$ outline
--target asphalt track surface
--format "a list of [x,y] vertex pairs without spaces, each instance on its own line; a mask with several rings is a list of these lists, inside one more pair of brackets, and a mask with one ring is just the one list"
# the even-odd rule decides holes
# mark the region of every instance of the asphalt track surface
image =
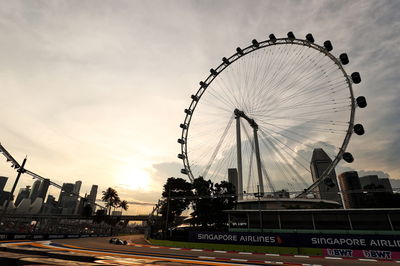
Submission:
[[48,241],[27,242],[29,243],[20,242],[13,244],[23,246],[31,245],[33,247],[50,249],[64,251],[70,251],[83,253],[116,262],[120,259],[122,266],[124,261],[133,263],[128,265],[147,265],[149,264],[162,265],[205,265],[305,265],[388,265],[395,264],[395,261],[384,261],[353,259],[346,259],[327,257],[292,255],[268,254],[262,253],[254,254],[246,252],[234,252],[213,250],[191,249],[164,247],[151,245],[147,243],[141,235],[119,237],[120,239],[133,241],[128,245],[117,245],[108,243],[111,237],[70,239],[63,239]]

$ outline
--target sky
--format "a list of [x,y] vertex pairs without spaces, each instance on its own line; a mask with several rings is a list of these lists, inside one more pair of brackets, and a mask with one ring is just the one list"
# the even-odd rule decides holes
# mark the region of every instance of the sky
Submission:
[[[179,125],[184,119],[183,111],[190,103],[190,97],[198,88],[198,82],[206,77],[210,68],[219,65],[222,57],[233,54],[237,46],[246,47],[253,39],[264,40],[271,33],[284,38],[289,30],[300,38],[311,32],[319,45],[328,39],[333,42],[335,56],[346,51],[351,62],[346,68],[347,72],[359,71],[363,82],[355,88],[355,96],[364,95],[368,102],[368,108],[356,110],[356,122],[364,124],[366,132],[365,136],[353,136],[348,149],[355,156],[355,162],[348,167],[366,173],[377,172],[381,177],[400,178],[400,75],[400,2],[395,0],[359,1],[234,1],[85,1],[1,1],[0,6],[0,141],[19,162],[28,155],[26,168],[58,183],[83,181],[81,193],[89,192],[92,184],[99,184],[99,192],[113,186],[124,200],[140,203],[155,203],[161,196],[162,186],[168,177],[185,177],[180,174],[181,163],[176,157],[180,150],[177,140],[181,132]],[[16,174],[4,160],[0,158],[0,175],[11,177],[5,189],[10,189]],[[132,204],[129,213],[139,213],[152,207]],[[28,176],[21,177],[20,186],[30,185],[34,181]]]

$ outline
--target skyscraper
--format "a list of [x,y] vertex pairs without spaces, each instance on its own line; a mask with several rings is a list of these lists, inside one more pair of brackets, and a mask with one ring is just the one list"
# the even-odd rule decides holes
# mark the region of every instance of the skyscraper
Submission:
[[40,180],[36,180],[33,184],[30,192],[29,197],[31,200],[31,202],[34,202],[37,197],[38,197],[39,189],[41,182]]
[[73,193],[79,195],[82,182],[83,181],[78,180],[80,181],[76,181],[74,186]]
[[79,206],[79,195],[82,182],[82,181],[78,180],[80,181],[76,181],[74,186],[73,193],[74,193],[73,197],[75,204],[74,210],[74,214],[78,214]]
[[50,184],[50,180],[48,179],[43,179],[41,183],[39,189],[38,196],[36,197],[39,197],[43,199],[44,200],[48,191],[49,186]]
[[96,200],[97,195],[98,185],[92,185],[92,187],[90,193],[88,197],[88,200],[92,208],[93,212],[95,212],[96,205],[94,204]]
[[235,192],[236,196],[238,196],[237,185],[238,185],[237,181],[238,183],[238,173],[236,168],[229,168],[228,171],[228,179],[229,183],[231,183],[235,188]]
[[30,194],[31,188],[30,190],[30,186],[26,186],[26,188],[20,188],[20,189],[15,201],[15,206],[17,207],[23,199],[28,198]]
[[345,208],[356,208],[360,207],[360,202],[362,193],[361,190],[361,186],[357,171],[348,171],[350,172],[345,172],[340,174],[338,178],[342,189],[343,196],[343,200],[344,200],[343,204]]
[[[332,162],[331,158],[330,158],[322,148],[317,148],[313,150],[310,167],[313,181],[314,182],[321,178],[322,175]],[[319,197],[322,199],[335,201],[341,203],[337,181],[335,170],[333,169],[330,173],[324,180],[324,181],[320,183],[318,187]]]
[[8,177],[0,176],[0,192],[3,191],[8,179]]

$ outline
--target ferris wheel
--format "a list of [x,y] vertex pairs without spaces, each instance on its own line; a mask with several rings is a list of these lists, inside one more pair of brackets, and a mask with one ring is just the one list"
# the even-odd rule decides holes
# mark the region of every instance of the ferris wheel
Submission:
[[[182,173],[187,175],[191,181],[200,176],[217,182],[228,179],[228,169],[236,169],[238,177],[238,191],[256,192],[258,186],[262,192],[273,191],[284,187],[292,191],[302,191],[299,196],[304,195],[318,186],[338,164],[341,159],[350,163],[355,159],[346,149],[353,131],[359,135],[365,134],[363,126],[354,122],[356,107],[364,108],[367,104],[364,96],[354,97],[353,85],[361,82],[360,74],[355,72],[348,76],[343,66],[349,63],[348,54],[342,53],[337,59],[331,52],[334,48],[329,40],[320,45],[315,44],[312,34],[307,34],[305,39],[298,39],[290,31],[285,38],[276,38],[272,33],[266,41],[253,40],[251,45],[243,49],[238,47],[232,56],[222,58],[222,63],[215,68],[210,69],[210,74],[200,85],[196,93],[192,95],[189,107],[185,111],[185,118],[181,125],[182,133],[177,142],[182,146],[178,157],[183,163]],[[312,151],[321,147],[332,159],[319,180],[313,182],[311,178],[310,159]]]

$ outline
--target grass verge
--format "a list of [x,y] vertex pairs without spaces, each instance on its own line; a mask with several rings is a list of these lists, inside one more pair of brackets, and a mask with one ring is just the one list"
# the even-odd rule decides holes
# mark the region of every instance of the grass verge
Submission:
[[322,255],[322,249],[316,248],[308,248],[286,247],[260,246],[241,245],[227,244],[202,243],[190,242],[171,241],[165,240],[160,240],[150,239],[149,242],[154,245],[185,248],[202,249],[216,250],[235,251],[245,252],[262,253],[290,254],[312,255],[317,256]]

